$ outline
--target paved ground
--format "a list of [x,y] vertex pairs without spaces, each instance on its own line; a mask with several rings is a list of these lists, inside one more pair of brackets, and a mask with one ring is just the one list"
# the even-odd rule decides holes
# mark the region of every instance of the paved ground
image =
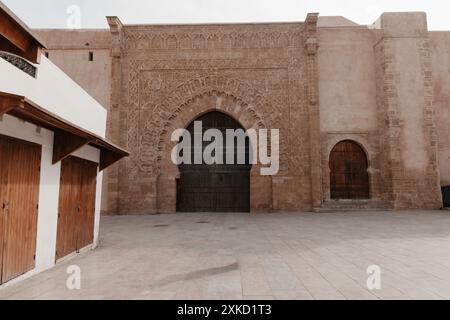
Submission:
[[[311,213],[254,215],[242,214],[181,214],[171,215],[103,217],[101,227],[101,242],[98,249],[81,255],[50,270],[20,283],[0,290],[0,298],[20,299],[25,298],[52,299],[58,298],[155,299],[328,299],[450,299],[450,211],[416,212]],[[70,291],[66,289],[66,267],[71,264],[80,265],[82,272],[82,290]],[[369,291],[366,286],[366,268],[373,263],[381,267],[381,290]]]

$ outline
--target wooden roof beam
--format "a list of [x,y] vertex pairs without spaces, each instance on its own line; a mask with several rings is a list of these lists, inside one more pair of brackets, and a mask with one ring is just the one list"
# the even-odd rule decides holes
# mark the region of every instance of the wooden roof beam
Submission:
[[17,108],[22,109],[24,108],[24,99],[20,99],[20,97],[14,96],[0,96],[0,116],[2,116],[13,109]]
[[53,152],[52,163],[54,164],[64,159],[70,155],[84,146],[90,143],[92,140],[88,138],[78,136],[69,132],[61,130],[54,130],[54,137]]
[[53,163],[57,163],[85,145],[89,145],[100,150],[100,154],[101,162],[100,166],[102,170],[123,158],[129,156],[129,152],[107,141],[103,138],[93,133],[79,127],[63,119],[29,100],[25,97],[3,92],[0,91],[0,115],[7,113],[13,116],[43,127],[54,132],[54,138]]
[[114,152],[110,150],[106,149],[100,149],[100,156],[99,171],[101,171],[105,169],[123,158],[127,156],[126,154]]

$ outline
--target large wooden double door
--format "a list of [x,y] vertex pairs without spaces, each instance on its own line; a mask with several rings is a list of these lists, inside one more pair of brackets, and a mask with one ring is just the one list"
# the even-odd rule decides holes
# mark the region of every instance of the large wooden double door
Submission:
[[[247,137],[245,145],[238,147],[236,142],[233,149],[226,147],[225,140],[227,129],[239,129],[244,130],[238,122],[232,118],[220,112],[213,111],[199,117],[195,121],[201,121],[202,125],[202,134],[207,130],[213,128],[219,130],[224,138],[223,155],[223,164],[183,164],[179,166],[180,173],[180,177],[177,181],[177,211],[186,212],[249,212],[250,208],[250,185],[249,142]],[[191,133],[192,141],[192,163],[194,163],[194,152],[199,152],[194,147],[194,121],[186,128]],[[233,164],[226,164],[227,153],[233,151],[235,160]],[[238,155],[241,151],[245,156],[245,161],[241,164],[238,163]],[[203,142],[202,153],[210,142]]]
[[177,187],[177,211],[190,212],[249,212],[249,170],[244,168],[240,170],[236,167],[230,166],[199,165],[181,172]]
[[41,146],[16,139],[0,136],[0,283],[6,282],[33,269],[35,265],[35,258],[37,229],[38,207],[40,175]]
[[61,176],[58,211],[58,220],[57,239],[56,260],[60,259],[93,243],[95,208],[97,167],[97,163],[71,156],[63,160],[61,164]]

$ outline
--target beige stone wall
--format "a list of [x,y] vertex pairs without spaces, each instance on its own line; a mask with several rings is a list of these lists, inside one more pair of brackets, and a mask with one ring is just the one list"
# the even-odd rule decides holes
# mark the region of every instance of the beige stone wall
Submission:
[[380,152],[382,167],[380,174],[384,198],[391,203],[394,208],[438,208],[442,206],[437,158],[437,136],[433,102],[433,83],[430,44],[428,37],[426,18],[425,13],[384,13],[377,24],[377,40],[374,47],[375,53],[377,89],[378,118],[380,137]]
[[429,36],[430,40],[432,54],[433,72],[434,103],[436,116],[436,122],[438,137],[438,154],[440,177],[442,186],[450,185],[450,32],[430,32]]
[[[329,175],[328,156],[334,144],[341,140],[348,139],[353,140],[360,144],[366,152],[369,163],[370,190],[371,198],[381,205],[397,208],[439,208],[441,204],[439,188],[439,169],[443,171],[444,180],[446,175],[444,160],[447,155],[444,144],[440,142],[438,154],[437,135],[444,136],[448,129],[449,118],[436,119],[434,115],[435,108],[438,115],[444,115],[445,111],[439,103],[448,97],[437,91],[436,83],[449,75],[439,70],[437,80],[433,78],[432,63],[429,37],[425,13],[385,13],[372,28],[326,24],[319,32],[319,86],[323,184],[324,200],[329,199]],[[434,57],[434,60],[442,58],[444,44],[441,45],[440,57]],[[438,104],[433,106],[433,99],[436,92]],[[437,160],[440,154],[440,168]]]
[[373,31],[364,27],[354,28],[319,28],[319,78],[320,116],[321,132],[336,132],[341,131],[346,132],[377,131],[377,114],[373,49],[374,41]]
[[[108,169],[104,182],[103,211],[112,214],[140,214],[175,211],[177,167],[170,163],[171,131],[181,128],[202,113],[218,109],[235,118],[246,128],[279,128],[281,136],[280,173],[273,177],[261,177],[257,165],[251,171],[251,211],[295,211],[317,209],[329,200],[329,154],[335,144],[346,139],[356,141],[365,151],[368,158],[371,202],[373,206],[396,208],[438,208],[441,204],[439,185],[450,184],[450,33],[427,31],[425,14],[419,13],[387,13],[371,27],[360,26],[341,17],[328,17],[317,20],[317,15],[309,15],[306,23],[219,25],[152,25],[123,26],[116,17],[108,18],[111,30],[84,30],[78,31],[40,30],[39,35],[48,42],[50,58],[109,110],[108,138],[131,151],[131,157]],[[88,51],[94,51],[94,62],[88,62]]]
[[[85,30],[81,31],[59,30],[41,30],[36,30],[36,32],[45,42],[48,47],[49,59],[59,67],[82,87],[101,104],[108,110],[110,103],[111,69],[111,64],[110,49],[111,43],[109,30]],[[93,52],[93,61],[89,61],[89,52]]]
[[334,28],[329,21],[325,27],[319,27],[319,49],[318,53],[319,67],[320,128],[322,148],[322,164],[324,200],[330,200],[329,163],[329,158],[332,148],[340,141],[348,139],[357,142],[365,151],[369,162],[370,194],[372,199],[378,199],[382,196],[379,193],[380,187],[379,174],[380,168],[376,94],[375,57],[373,48],[375,41],[374,31],[362,26],[347,27],[339,23]]

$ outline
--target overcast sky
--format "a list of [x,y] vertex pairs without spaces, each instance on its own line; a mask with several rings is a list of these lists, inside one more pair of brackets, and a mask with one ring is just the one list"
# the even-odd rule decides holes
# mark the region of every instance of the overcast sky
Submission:
[[102,28],[107,27],[105,16],[110,15],[117,15],[125,24],[178,23],[240,22],[302,21],[308,12],[318,12],[322,15],[342,15],[360,24],[372,24],[383,11],[423,11],[427,13],[429,30],[450,30],[450,2],[445,0],[311,0],[307,1],[295,0],[1,0],[32,28],[66,28],[69,15],[66,10],[72,5],[79,6],[81,14],[81,28]]

